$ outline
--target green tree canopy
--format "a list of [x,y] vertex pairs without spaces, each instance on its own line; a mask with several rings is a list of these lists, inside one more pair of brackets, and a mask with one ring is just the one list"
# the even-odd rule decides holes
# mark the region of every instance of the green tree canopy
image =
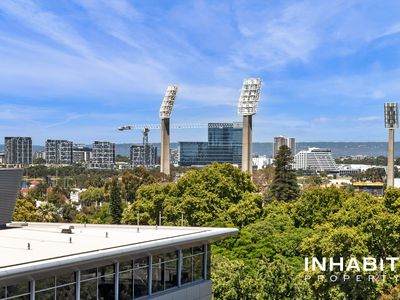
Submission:
[[277,200],[286,201],[293,201],[298,198],[299,192],[299,188],[297,182],[296,174],[294,169],[292,165],[293,163],[293,159],[290,148],[286,145],[282,145],[279,149],[277,154],[275,158],[274,164],[275,168],[274,177],[269,189],[268,194],[268,198]]

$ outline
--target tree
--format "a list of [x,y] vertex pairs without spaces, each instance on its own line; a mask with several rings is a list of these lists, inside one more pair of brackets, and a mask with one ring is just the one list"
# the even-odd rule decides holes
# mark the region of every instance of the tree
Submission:
[[89,206],[93,205],[97,206],[101,204],[101,203],[105,201],[104,190],[103,186],[99,188],[95,187],[89,187],[87,190],[80,193],[80,202],[82,205]]
[[285,145],[280,147],[275,159],[274,165],[275,167],[274,178],[270,186],[268,193],[268,199],[274,199],[284,201],[293,201],[298,197],[299,193],[299,189],[298,185],[295,171],[292,166],[293,162],[293,157],[292,157],[290,148]]
[[19,221],[34,222],[38,220],[37,211],[35,204],[31,201],[26,199],[27,198],[19,198],[16,203],[16,206],[13,215],[13,220],[15,221]]
[[58,222],[60,219],[59,215],[56,208],[54,204],[45,201],[40,204],[40,205],[37,209],[38,220],[42,222]]
[[39,158],[35,158],[33,161],[33,164],[36,165],[44,165],[46,162],[46,160],[40,157],[37,157]]
[[111,181],[109,196],[110,208],[111,215],[113,224],[120,224],[122,216],[122,205],[120,188],[118,180],[118,177],[114,177]]
[[124,200],[128,203],[132,203],[135,199],[135,195],[137,190],[141,184],[141,178],[127,171],[126,171],[122,174],[121,178],[122,184],[122,192]]

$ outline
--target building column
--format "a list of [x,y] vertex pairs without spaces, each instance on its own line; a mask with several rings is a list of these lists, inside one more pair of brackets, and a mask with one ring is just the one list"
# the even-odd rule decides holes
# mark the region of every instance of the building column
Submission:
[[242,149],[242,171],[247,172],[251,175],[252,175],[252,115],[247,115],[249,116],[243,116],[243,128]]
[[149,267],[148,278],[149,276],[148,285],[148,290],[149,288],[148,293],[150,297],[152,294],[152,271],[153,257],[151,254],[149,257]]
[[115,299],[119,299],[119,262],[117,262],[114,264],[115,272],[114,282],[115,286]]
[[387,175],[387,187],[393,187],[394,185],[394,128],[389,128],[389,133],[388,152],[388,156]]
[[203,264],[203,276],[204,280],[206,280],[208,275],[207,273],[207,269],[208,253],[208,246],[206,243],[204,246]]
[[30,281],[30,300],[35,300],[35,291],[36,289],[35,284],[35,280],[31,280],[33,281]]
[[75,285],[76,290],[75,288],[76,294],[75,292],[76,296],[76,300],[77,299],[79,300],[80,298],[80,270],[76,271],[76,287]]
[[181,287],[181,282],[182,266],[182,251],[180,248],[178,251],[178,287]]
[[160,172],[161,172],[167,175],[170,175],[170,119],[168,118],[164,118],[166,119],[161,119],[161,155],[160,168]]

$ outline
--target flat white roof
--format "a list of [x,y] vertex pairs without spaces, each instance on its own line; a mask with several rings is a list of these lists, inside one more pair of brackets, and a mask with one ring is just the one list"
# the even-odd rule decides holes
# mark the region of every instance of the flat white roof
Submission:
[[[51,223],[28,223],[28,226],[0,230],[0,277],[21,273],[31,272],[35,270],[73,265],[94,260],[111,258],[134,252],[144,252],[196,242],[218,239],[238,231],[234,228],[208,228],[190,227],[140,226],[139,234],[135,225],[107,225]],[[60,233],[62,228],[74,225],[73,234]],[[28,242],[31,246],[28,251]]]

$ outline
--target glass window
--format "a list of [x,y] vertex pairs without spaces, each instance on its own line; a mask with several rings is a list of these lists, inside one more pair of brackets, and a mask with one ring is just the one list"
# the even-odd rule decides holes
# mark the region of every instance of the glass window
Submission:
[[132,260],[130,260],[128,261],[120,262],[119,267],[119,271],[122,272],[124,271],[133,269],[133,264]]
[[[9,297],[21,295],[30,293],[30,283],[28,282],[23,282],[13,285],[7,286],[7,291],[6,296]],[[29,295],[28,298],[29,300]]]
[[176,258],[175,260],[167,261],[165,264],[165,287],[166,289],[170,288],[175,287],[178,285],[178,278],[177,274],[178,266],[178,261]]
[[149,262],[148,264],[148,257],[141,257],[143,258],[138,258],[134,260],[134,268],[138,268],[148,266]]
[[58,286],[67,284],[76,282],[75,276],[75,272],[67,271],[66,273],[60,274],[56,276],[56,285]]
[[137,298],[148,295],[148,267],[142,267],[144,268],[139,268],[134,270],[133,272],[134,282],[134,297]]
[[0,299],[5,298],[5,287],[4,286],[0,286]]
[[119,273],[119,299],[122,300],[131,300],[133,297],[133,271],[125,271]]
[[108,265],[104,266],[98,268],[98,276],[102,276],[112,274],[116,273],[115,272],[115,267],[113,263],[112,265]]
[[115,275],[109,275],[101,277],[98,280],[98,299],[101,300],[111,300],[115,299]]
[[89,269],[81,271],[81,281],[84,280],[90,279],[92,278],[96,278],[97,276],[97,269],[95,268],[91,268],[93,269]]
[[53,287],[53,289],[41,291],[35,293],[35,300],[54,300],[55,298],[55,290]]
[[92,279],[87,281],[81,282],[80,291],[80,295],[81,299],[90,300],[96,300],[97,298],[97,281],[96,279]]
[[152,292],[155,293],[161,291],[165,289],[164,284],[164,266],[166,266],[162,263],[162,259],[160,263],[160,256],[156,257],[155,263],[153,260],[152,273]]
[[57,287],[56,291],[57,299],[68,300],[75,300],[76,287],[75,284],[69,284],[71,285],[66,285],[61,287]]
[[193,256],[193,281],[199,280],[203,279],[203,255],[205,254],[198,254]]
[[46,289],[51,288],[55,286],[55,277],[53,276],[50,277],[38,279],[35,280],[35,290],[37,291]]
[[183,257],[182,262],[181,279],[181,283],[183,284],[187,283],[192,282],[193,279],[192,274],[192,257],[190,256],[188,257]]

